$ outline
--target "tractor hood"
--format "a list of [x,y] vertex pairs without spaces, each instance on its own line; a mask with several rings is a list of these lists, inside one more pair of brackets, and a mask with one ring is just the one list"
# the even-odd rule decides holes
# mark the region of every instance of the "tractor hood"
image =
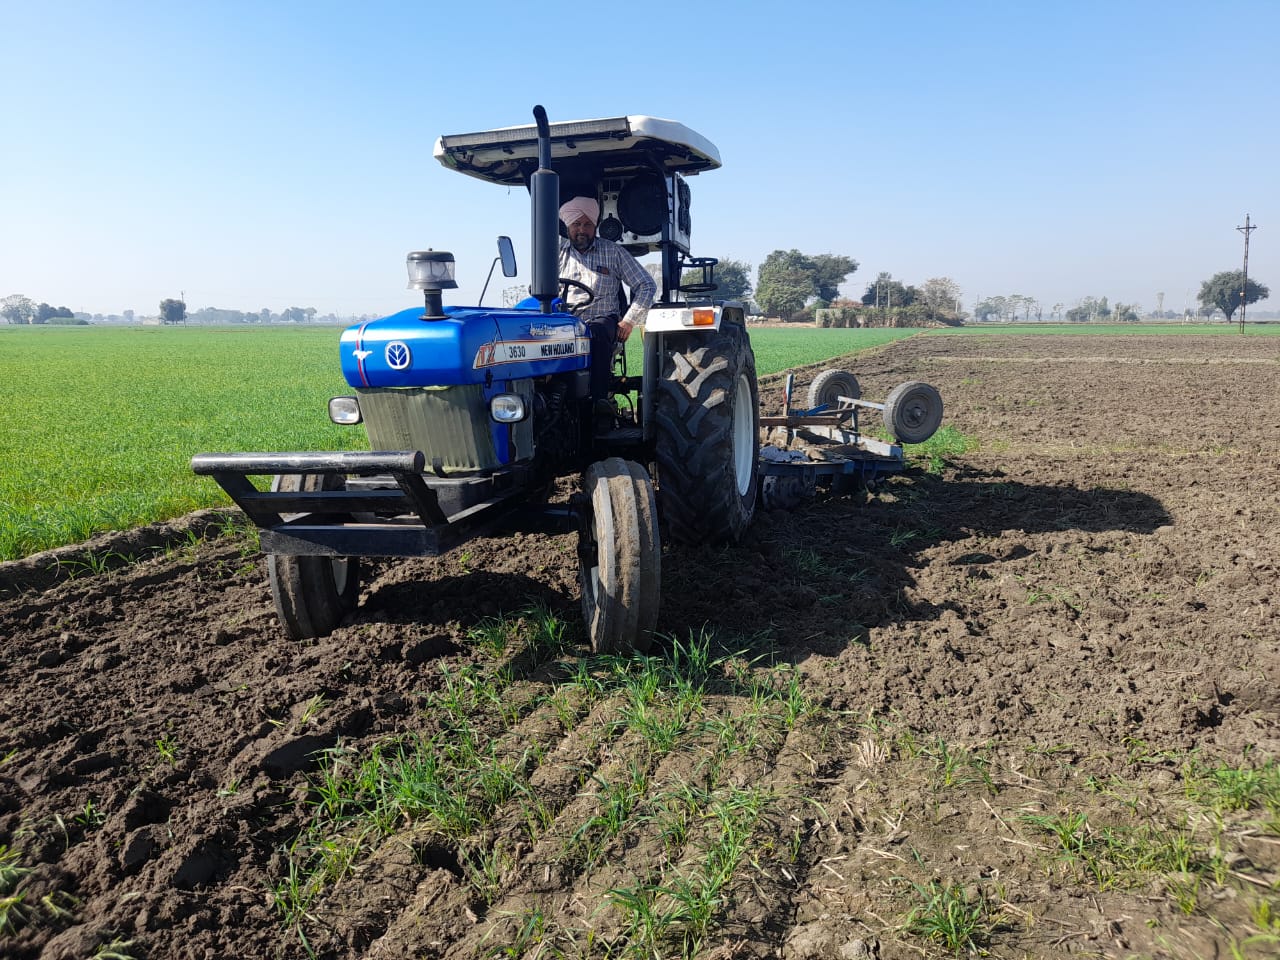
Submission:
[[421,306],[347,328],[340,339],[341,368],[346,381],[352,387],[416,387],[449,386],[531,378],[584,369],[589,365],[590,343],[585,325],[572,315],[563,313],[542,314],[536,310],[444,307],[445,319],[423,320]]

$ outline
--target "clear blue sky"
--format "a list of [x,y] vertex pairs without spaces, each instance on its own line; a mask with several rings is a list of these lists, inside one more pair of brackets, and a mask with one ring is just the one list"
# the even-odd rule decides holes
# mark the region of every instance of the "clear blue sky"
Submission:
[[1245,214],[1254,219],[1249,272],[1277,292],[1258,309],[1280,307],[1280,2],[846,2],[626,4],[371,2],[0,2],[0,290],[80,311],[156,313],[159,300],[185,293],[189,308],[280,309],[295,305],[346,314],[391,312],[419,301],[405,286],[404,254],[428,247],[454,251],[461,288],[449,302],[475,301],[502,232],[514,237],[525,283],[530,262],[527,196],[446,171],[430,155],[437,135],[529,122],[533,103],[545,104],[553,120],[643,113],[679,120],[717,144],[725,166],[693,180],[694,253],[759,263],[774,248],[846,254],[862,264],[844,290],[857,297],[881,269],[910,284],[945,275],[960,283],[967,308],[980,296],[1021,293],[1050,306],[1093,295],[1181,309],[1210,274],[1241,265]]

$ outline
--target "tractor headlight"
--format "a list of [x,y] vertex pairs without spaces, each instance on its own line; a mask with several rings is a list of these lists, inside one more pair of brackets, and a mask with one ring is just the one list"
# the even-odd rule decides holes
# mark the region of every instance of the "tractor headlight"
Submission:
[[526,418],[527,412],[524,400],[520,395],[507,393],[494,396],[490,402],[490,410],[492,419],[501,423],[512,423],[521,421]]
[[362,422],[362,416],[357,398],[348,396],[330,398],[328,405],[329,418],[336,424],[345,425],[354,425]]

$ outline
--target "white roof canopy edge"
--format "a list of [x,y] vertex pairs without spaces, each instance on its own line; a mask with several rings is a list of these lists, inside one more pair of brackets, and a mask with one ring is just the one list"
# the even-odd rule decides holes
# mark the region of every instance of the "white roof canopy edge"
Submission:
[[[676,170],[688,175],[721,167],[719,151],[709,140],[679,122],[643,115],[631,115],[624,117],[550,123],[551,152],[553,160],[597,154],[634,155],[635,146],[643,141],[653,145],[669,171]],[[433,155],[444,166],[489,182],[508,184],[520,182],[519,161],[537,158],[537,133],[534,125],[522,125],[466,134],[441,136],[434,142]]]

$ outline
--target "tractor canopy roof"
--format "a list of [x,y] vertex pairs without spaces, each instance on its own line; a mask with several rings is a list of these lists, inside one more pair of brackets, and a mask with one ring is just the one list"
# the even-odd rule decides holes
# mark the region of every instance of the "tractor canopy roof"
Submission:
[[[573,180],[592,179],[647,171],[678,172],[687,176],[722,166],[717,148],[710,141],[678,122],[643,115],[550,123],[551,165],[556,172]],[[444,166],[491,183],[525,186],[538,164],[537,128],[531,125],[439,137],[432,152]]]

